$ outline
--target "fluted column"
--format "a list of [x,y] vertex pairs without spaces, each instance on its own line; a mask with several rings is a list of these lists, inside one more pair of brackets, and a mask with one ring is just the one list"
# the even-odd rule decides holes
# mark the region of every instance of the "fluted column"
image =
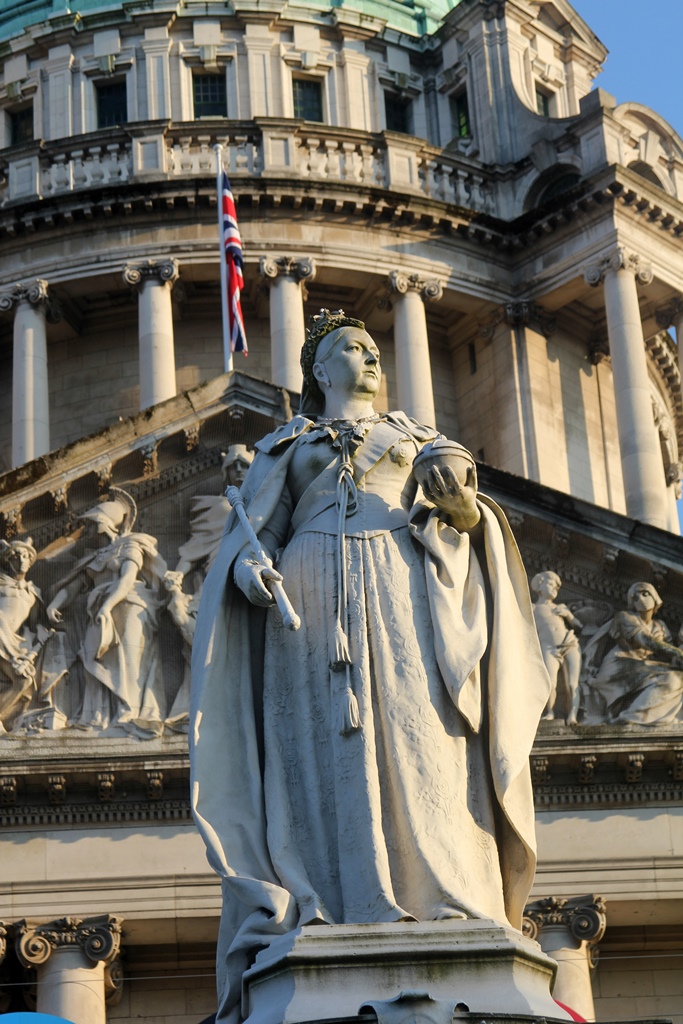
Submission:
[[14,310],[13,345],[12,453],[13,466],[18,466],[39,456],[50,450],[46,322],[57,323],[61,317],[59,305],[49,297],[47,280],[37,279],[30,284],[16,284],[10,291],[0,295],[0,310]]
[[616,410],[627,514],[637,520],[665,529],[668,521],[663,462],[653,415],[646,356],[636,283],[647,284],[652,280],[652,268],[636,255],[618,247],[610,256],[585,269],[585,280],[593,286],[604,285],[604,297],[614,384]]
[[588,1020],[595,1020],[595,1013],[590,976],[590,971],[597,961],[597,945],[604,935],[606,924],[606,905],[602,897],[588,895],[569,899],[552,897],[527,904],[524,915],[523,928],[524,934],[538,941],[543,951],[558,962],[558,970],[553,995],[556,1000],[569,1007]]
[[260,262],[260,274],[270,286],[271,379],[274,383],[297,393],[301,392],[302,378],[300,363],[300,355],[305,336],[303,303],[305,296],[305,283],[314,279],[316,269],[313,259],[306,257],[291,258],[283,257],[263,257]]
[[106,1024],[106,1003],[115,1004],[120,998],[122,979],[120,965],[117,959],[121,937],[121,919],[110,915],[102,915],[82,919],[66,917],[43,925],[20,920],[14,927],[14,941],[16,954],[23,966],[37,970],[37,1011],[63,1018],[76,1024]]
[[416,274],[408,275],[401,271],[395,270],[389,273],[389,289],[393,292],[394,320],[394,339],[398,400],[399,407],[410,416],[429,426],[435,426],[436,421],[425,308],[424,301],[436,301],[442,297],[442,286],[437,279],[425,280]]
[[141,410],[175,396],[176,390],[174,339],[171,293],[174,282],[178,279],[178,262],[174,258],[126,265],[122,274],[126,283],[138,288],[140,406]]

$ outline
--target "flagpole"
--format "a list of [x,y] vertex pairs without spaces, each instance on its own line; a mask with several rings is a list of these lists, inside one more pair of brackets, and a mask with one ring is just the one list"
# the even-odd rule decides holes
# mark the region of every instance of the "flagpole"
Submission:
[[224,362],[224,372],[233,371],[233,361],[230,340],[230,335],[228,313],[227,265],[226,260],[223,221],[223,189],[222,180],[223,168],[222,155],[223,147],[217,143],[214,147],[216,158],[216,187],[217,193],[220,269],[222,329]]

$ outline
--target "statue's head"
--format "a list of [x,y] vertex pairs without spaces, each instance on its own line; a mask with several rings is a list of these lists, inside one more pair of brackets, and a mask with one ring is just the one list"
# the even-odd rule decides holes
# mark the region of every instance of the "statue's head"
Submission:
[[535,574],[530,581],[530,590],[537,595],[547,597],[555,597],[561,588],[562,582],[558,574],[553,571],[548,570]]
[[312,316],[301,355],[301,364],[303,379],[300,412],[306,415],[317,415],[325,410],[325,390],[331,386],[346,387],[350,390],[364,390],[371,398],[377,394],[381,380],[381,373],[378,350],[362,321],[346,316],[343,310],[330,311],[323,308],[319,314]]
[[113,487],[109,489],[108,499],[99,503],[93,508],[82,514],[79,518],[86,525],[90,524],[100,538],[107,538],[112,541],[131,532],[137,515],[137,507],[131,495],[121,489]]
[[653,584],[645,582],[638,582],[631,585],[627,593],[627,605],[629,610],[639,612],[649,610],[651,607],[656,613],[662,605],[662,600]]
[[0,567],[14,577],[23,578],[37,559],[37,553],[30,537],[25,540],[13,540],[9,542],[0,539]]
[[241,487],[247,472],[254,458],[254,453],[243,444],[229,445],[227,452],[223,453],[222,471],[224,487],[231,486]]

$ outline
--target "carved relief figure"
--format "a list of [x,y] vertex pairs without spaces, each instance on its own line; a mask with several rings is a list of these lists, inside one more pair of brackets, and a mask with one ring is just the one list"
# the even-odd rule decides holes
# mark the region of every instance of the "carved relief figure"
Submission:
[[653,584],[638,582],[630,586],[627,597],[628,610],[619,612],[597,632],[585,650],[588,695],[585,721],[590,724],[602,721],[650,725],[671,722],[680,718],[683,704],[683,652],[671,643],[671,636],[664,622],[653,617],[663,603]]
[[27,541],[0,541],[0,731],[4,732],[13,725],[32,699],[36,685],[36,659],[39,649],[35,644],[35,636],[26,625],[40,597],[40,592],[34,584],[26,579],[27,573],[36,560],[37,554],[29,537]]
[[222,464],[223,493],[219,495],[200,495],[193,499],[192,506],[191,535],[188,541],[179,548],[179,559],[175,572],[185,576],[194,565],[201,564],[205,574],[215,558],[231,507],[225,495],[225,490],[229,485],[241,487],[247,471],[253,460],[253,455],[243,443],[230,446],[224,456]]
[[84,527],[82,541],[89,550],[58,585],[58,591],[47,610],[48,619],[55,625],[62,623],[63,614],[80,594],[86,596],[86,622],[79,622],[77,616],[70,617],[67,626],[80,631],[79,658],[84,670],[83,704],[71,724],[86,728],[120,727],[143,738],[160,734],[165,716],[162,675],[157,640],[157,612],[162,603],[158,595],[161,578],[166,570],[166,564],[158,553],[156,540],[150,535],[132,532],[137,512],[132,496],[121,490],[111,487],[108,500],[100,503],[80,517]]
[[176,571],[167,571],[163,578],[163,584],[169,594],[168,611],[179,630],[183,640],[183,656],[185,663],[183,679],[166,721],[166,725],[174,731],[187,733],[189,725],[190,691],[190,666],[195,627],[202,587],[201,582],[193,595],[182,592],[183,574]]
[[[377,414],[372,407],[381,379],[378,348],[358,320],[322,311],[301,351],[304,380],[301,415],[261,440],[242,490],[249,516],[269,559],[256,559],[235,513],[205,583],[194,640],[191,745],[195,815],[213,865],[223,878],[224,904],[218,955],[221,1020],[238,1020],[242,973],[270,940],[301,925],[486,917],[519,925],[535,866],[533,811],[528,755],[550,687],[538,644],[525,573],[503,512],[476,491],[474,461],[460,446],[428,449],[418,467],[426,498],[417,502],[412,460],[439,436],[401,413]],[[296,631],[285,628],[267,584],[281,579],[302,626]],[[487,575],[492,589],[492,615],[487,614]],[[269,564],[283,546],[276,568]]]
[[557,695],[558,678],[562,678],[568,694],[568,709],[566,719],[568,725],[577,724],[580,696],[581,650],[574,629],[581,630],[584,626],[565,604],[557,604],[556,599],[562,584],[560,577],[553,571],[537,573],[530,582],[531,591],[535,595],[534,616],[544,660],[551,682],[551,692],[543,718],[547,720],[554,720]]

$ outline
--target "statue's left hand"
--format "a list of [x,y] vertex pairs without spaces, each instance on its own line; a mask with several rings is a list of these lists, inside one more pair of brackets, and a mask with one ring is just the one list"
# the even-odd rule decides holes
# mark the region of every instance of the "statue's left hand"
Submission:
[[480,522],[481,514],[476,504],[477,482],[476,468],[472,465],[468,468],[465,482],[461,484],[451,466],[435,467],[428,469],[427,480],[421,485],[427,498],[448,515],[449,522],[457,531],[470,531]]

